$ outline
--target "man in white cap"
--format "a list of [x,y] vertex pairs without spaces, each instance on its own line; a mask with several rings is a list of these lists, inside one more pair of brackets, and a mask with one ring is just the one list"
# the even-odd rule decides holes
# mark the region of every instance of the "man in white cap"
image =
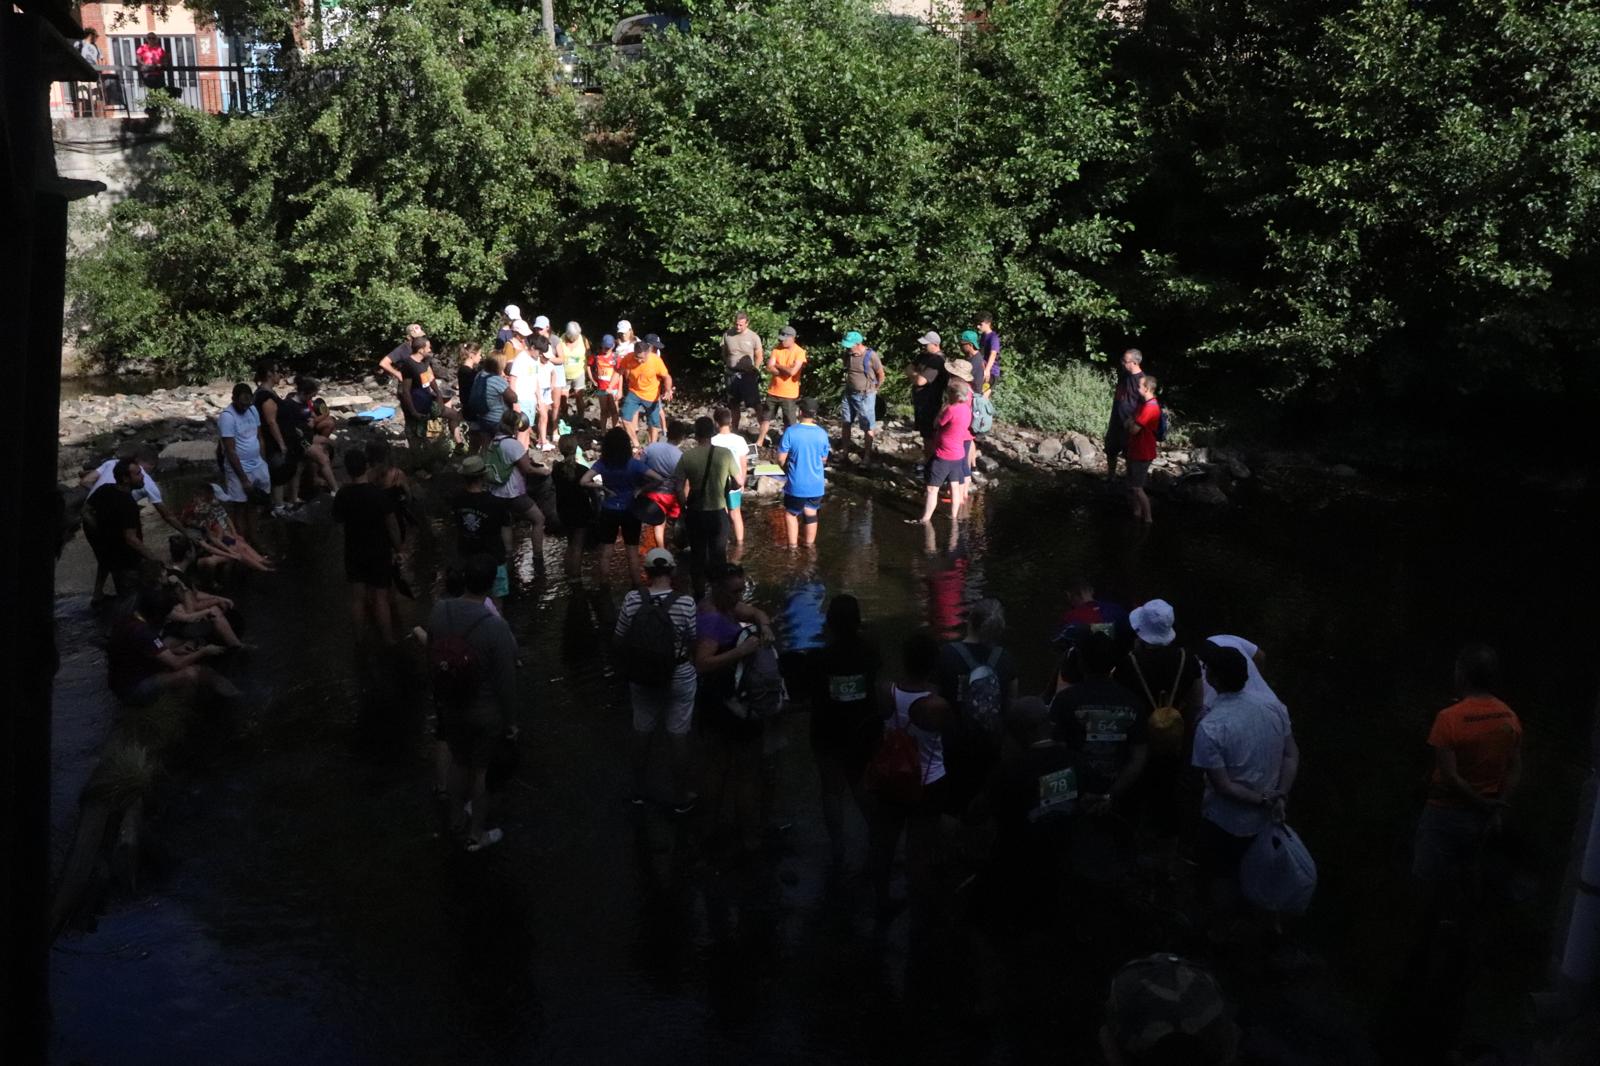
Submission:
[[924,349],[911,371],[914,423],[924,442],[925,461],[931,461],[936,424],[949,378],[942,349],[942,339],[938,333],[930,330],[918,338],[917,342]]
[[405,377],[399,367],[400,361],[409,359],[413,348],[412,342],[426,335],[420,323],[412,323],[407,326],[405,337],[399,345],[388,353],[380,361],[378,369],[394,378],[397,383],[403,383]]
[[516,304],[510,304],[505,307],[502,313],[503,321],[501,327],[497,332],[496,339],[498,347],[503,347],[510,339],[512,335],[512,324],[523,316],[520,309]]
[[534,332],[524,320],[518,319],[512,323],[513,336],[506,349],[509,359],[502,360],[511,381],[512,390],[518,398],[516,409],[529,416],[531,421],[537,411],[537,399],[540,393],[541,361],[529,350],[528,339]]
[[1115,671],[1115,679],[1136,696],[1145,717],[1149,757],[1143,776],[1146,814],[1153,834],[1166,845],[1169,859],[1174,856],[1181,814],[1177,801],[1177,779],[1182,770],[1181,748],[1187,726],[1195,722],[1202,704],[1200,664],[1196,656],[1178,643],[1175,628],[1175,611],[1169,602],[1155,598],[1134,609],[1127,619],[1135,637],[1134,645]]
[[644,570],[649,582],[647,588],[631,590],[624,599],[613,635],[628,679],[634,726],[632,753],[634,788],[631,802],[643,805],[651,740],[658,729],[665,727],[671,770],[674,813],[688,814],[696,802],[688,787],[687,740],[693,716],[698,680],[692,656],[697,634],[696,604],[692,597],[674,590],[675,559],[670,552],[656,547],[645,554]]
[[551,339],[550,330],[550,321],[548,317],[544,315],[537,315],[532,323],[533,332],[549,340]]

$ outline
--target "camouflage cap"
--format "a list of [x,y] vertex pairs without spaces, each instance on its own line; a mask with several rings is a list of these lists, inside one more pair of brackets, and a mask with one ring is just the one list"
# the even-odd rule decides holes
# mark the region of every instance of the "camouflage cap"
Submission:
[[1222,1066],[1233,1061],[1238,1031],[1229,1016],[1220,986],[1207,971],[1176,955],[1156,954],[1127,963],[1112,980],[1107,1007],[1107,1026],[1119,1049],[1136,1055],[1149,1050],[1172,1033],[1193,1038],[1201,1057],[1195,1059],[1196,1066]]

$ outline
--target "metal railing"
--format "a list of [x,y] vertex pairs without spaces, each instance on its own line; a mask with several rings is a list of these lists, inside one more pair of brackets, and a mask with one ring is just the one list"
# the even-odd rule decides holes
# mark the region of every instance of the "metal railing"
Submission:
[[142,72],[134,66],[101,67],[99,81],[73,82],[73,114],[82,117],[115,116],[119,114],[136,115],[146,110],[150,93],[160,91],[173,96],[189,107],[213,113],[247,113],[262,109],[268,91],[264,83],[270,72],[257,67],[234,65],[170,65],[155,73]]

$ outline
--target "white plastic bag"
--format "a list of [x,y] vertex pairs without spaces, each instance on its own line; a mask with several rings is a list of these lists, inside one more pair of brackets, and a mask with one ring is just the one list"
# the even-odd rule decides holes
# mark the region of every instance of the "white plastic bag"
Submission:
[[1242,894],[1255,906],[1274,913],[1302,914],[1308,909],[1317,884],[1318,875],[1315,862],[1298,835],[1285,824],[1274,824],[1257,835],[1242,860],[1239,876]]

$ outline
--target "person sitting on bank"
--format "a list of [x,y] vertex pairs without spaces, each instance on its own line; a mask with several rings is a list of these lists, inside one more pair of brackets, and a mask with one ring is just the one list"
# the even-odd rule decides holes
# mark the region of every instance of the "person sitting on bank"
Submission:
[[226,648],[212,644],[176,649],[168,646],[159,634],[177,601],[169,589],[154,587],[141,591],[136,607],[112,626],[107,645],[108,681],[113,692],[122,703],[132,706],[146,706],[166,694],[231,698],[239,696],[239,689],[203,662],[225,654]]

